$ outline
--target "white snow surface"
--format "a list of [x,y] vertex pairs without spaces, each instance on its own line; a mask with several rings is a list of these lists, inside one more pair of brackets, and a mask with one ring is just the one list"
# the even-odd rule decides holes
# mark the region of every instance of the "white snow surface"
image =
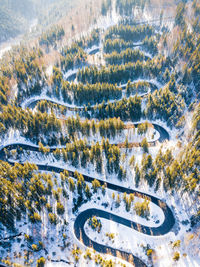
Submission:
[[[173,209],[176,219],[176,227],[179,229],[177,233],[171,232],[164,236],[158,237],[151,237],[110,221],[100,218],[102,225],[102,229],[99,235],[86,225],[85,228],[89,236],[94,240],[103,244],[108,244],[114,247],[129,251],[143,260],[147,263],[147,258],[142,247],[148,244],[155,250],[157,259],[152,263],[156,267],[169,267],[173,266],[180,267],[200,267],[199,236],[198,234],[195,244],[195,239],[190,237],[191,233],[187,232],[190,226],[181,224],[182,221],[190,218],[192,207],[188,207],[188,203],[192,203],[191,199],[185,193],[182,197],[176,192],[172,195],[167,193],[161,188],[155,193],[153,188],[149,188],[149,186],[144,182],[139,185],[138,190],[158,197],[164,200]],[[64,259],[70,261],[74,261],[71,252],[72,246],[68,247],[63,250],[61,248],[61,236],[59,232],[62,226],[61,222],[55,227],[48,224],[45,212],[43,215],[44,223],[40,230],[34,224],[29,228],[22,222],[16,222],[17,230],[27,234],[42,231],[45,245],[48,249],[49,257],[53,259]],[[122,202],[119,209],[119,213],[111,198],[112,190],[107,190],[105,198],[99,193],[93,195],[91,201],[81,206],[78,212],[80,212],[87,208],[97,207],[102,209],[102,204],[105,200],[109,202],[108,211],[112,208],[112,212],[128,218],[133,218],[144,224],[153,225],[153,218],[148,222],[141,218],[137,218],[135,215],[127,213],[124,208]],[[134,188],[134,172],[129,169],[127,180],[123,181],[118,181],[115,175],[107,176],[104,168],[103,175],[100,175],[95,172],[94,167],[90,165],[87,169],[76,168],[80,173],[84,173],[103,180],[107,180],[116,184],[123,186]],[[64,203],[66,211],[63,217],[69,222],[69,228],[67,232],[69,242],[77,244],[84,252],[86,248],[83,244],[76,239],[73,232],[73,225],[76,215],[71,212],[73,195],[70,191],[70,199]],[[169,129],[164,122],[157,120],[156,122],[165,128],[170,134],[170,140],[153,148],[149,148],[150,153],[155,157],[160,147],[164,150],[168,148],[174,148],[173,154],[178,152],[176,146],[177,140],[176,136],[178,131]],[[100,17],[97,23],[98,27],[105,29],[112,25],[116,24],[120,18],[113,10],[111,17],[107,16],[106,18]],[[8,138],[3,140],[1,148],[6,144],[17,142],[34,145],[20,136],[18,131],[10,131]],[[77,266],[82,267],[95,267],[94,261],[84,260],[83,253]],[[129,154],[129,159],[133,153],[137,156],[136,161],[140,162],[143,154],[141,148],[134,148]],[[157,216],[162,223],[163,218],[159,208],[152,206],[152,216]],[[40,163],[49,162],[49,158],[43,158],[43,161],[35,156],[30,154],[30,162]],[[70,265],[61,262],[57,263],[53,263],[48,261],[46,266],[51,267],[62,267]],[[180,251],[180,259],[176,264],[172,259],[174,251]],[[74,170],[76,169],[60,162],[53,162],[53,166],[59,166]],[[108,238],[104,235],[108,232],[115,233],[114,242],[108,240]],[[173,249],[171,243],[177,240],[181,240],[181,247]],[[149,10],[145,8],[143,12],[143,18],[147,19],[153,19],[149,14]],[[13,241],[13,247],[17,252],[21,251],[20,243]],[[7,255],[7,251],[0,250],[1,256]],[[118,262],[122,260],[117,259],[117,266],[121,266]],[[103,257],[115,259],[108,255]],[[55,212],[55,203],[53,203],[53,209]],[[127,262],[122,262],[131,267]],[[76,266],[73,262],[70,266]],[[69,72],[67,75],[74,74]],[[158,88],[162,87],[159,83]],[[171,22],[167,23],[171,26]],[[53,242],[50,238],[54,239]],[[47,237],[50,237],[45,241]]]

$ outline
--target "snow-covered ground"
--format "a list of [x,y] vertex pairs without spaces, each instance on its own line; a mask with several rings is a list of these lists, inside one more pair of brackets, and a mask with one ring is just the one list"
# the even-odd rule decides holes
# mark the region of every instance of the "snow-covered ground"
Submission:
[[[165,200],[169,206],[173,208],[176,216],[177,226],[180,229],[175,233],[171,232],[164,236],[158,237],[150,237],[116,223],[100,218],[102,225],[102,229],[100,233],[95,232],[90,228],[85,225],[86,232],[90,238],[102,244],[107,244],[112,246],[132,253],[147,262],[147,258],[144,247],[148,245],[156,252],[156,259],[153,266],[162,267],[164,263],[167,267],[175,264],[172,258],[175,251],[180,251],[181,255],[181,260],[175,265],[181,267],[197,267],[199,263],[199,257],[197,252],[196,237],[192,238],[191,234],[185,234],[190,226],[181,224],[181,221],[190,219],[184,207],[185,197],[180,202],[180,198],[176,195],[172,196],[166,193],[160,188],[156,194],[146,183],[141,183],[138,190],[158,197]],[[133,211],[133,204],[130,212],[126,212],[122,198],[122,194],[120,194],[121,203],[119,208],[115,207],[115,202],[112,198],[113,190],[106,190],[106,195],[102,198],[101,192],[93,195],[91,201],[81,206],[78,213],[88,208],[101,208],[128,219],[131,219],[139,223],[150,226],[155,224],[155,221],[159,221],[158,225],[162,223],[163,219],[163,215],[159,208],[150,203],[151,216],[149,221],[135,215]],[[43,241],[48,248],[48,254],[51,259],[62,259],[73,262],[73,258],[71,254],[72,246],[61,251],[62,243],[58,230],[62,228],[62,224],[58,224],[55,228],[47,223],[43,229]],[[134,175],[130,173],[125,181],[118,181],[115,175],[111,175],[107,176],[104,170],[103,175],[97,174],[91,164],[87,169],[75,168],[67,164],[63,165],[63,163],[56,161],[50,165],[64,167],[72,171],[77,170],[81,173],[90,175],[126,187],[134,188]],[[94,266],[94,261],[86,260],[83,257],[86,249],[75,237],[73,233],[73,225],[76,215],[71,212],[73,194],[70,193],[69,199],[66,203],[66,212],[64,216],[69,223],[69,226],[66,231],[68,238],[68,242],[71,244],[75,243],[80,247],[83,252],[80,257],[79,266]],[[51,163],[50,156],[41,158],[36,155],[30,154],[28,160],[33,163]],[[34,229],[38,231],[38,227],[33,225],[31,229],[22,223],[18,223],[18,232],[31,234]],[[134,148],[132,153],[137,155],[136,160],[141,154],[141,159],[143,154],[140,148]],[[177,240],[181,240],[181,247],[173,249],[171,243]],[[64,263],[53,263],[49,262],[46,266],[68,266]],[[110,241],[108,237],[106,237],[106,233],[115,233],[114,242]],[[17,251],[22,249],[18,246],[22,243],[13,242],[13,249]],[[150,148],[150,153],[157,153],[158,147]],[[101,205],[107,201],[109,207],[105,208]],[[194,249],[188,251],[186,244]],[[93,259],[96,256],[91,249]],[[118,193],[114,191],[116,199]],[[44,221],[47,220],[44,213]],[[134,201],[139,201],[136,197]],[[118,262],[122,260],[114,259]],[[50,240],[46,243],[45,239]],[[3,251],[2,256],[6,253]],[[187,255],[183,256],[185,252]]]
[[[58,99],[52,96],[53,97],[49,97],[47,94],[48,87],[45,87],[41,95],[36,95],[29,98],[22,102],[21,106],[24,108],[28,107],[33,103],[40,100],[45,100],[70,108],[84,109],[84,105],[78,105],[66,103],[62,98],[61,96],[61,99]],[[142,81],[151,83],[157,87],[159,89],[163,87],[163,85],[156,80],[154,79],[148,80],[150,79],[140,79],[140,78],[130,82],[133,84],[138,82],[142,82]],[[77,73],[78,69],[73,69],[75,70],[69,70],[65,75],[65,79],[75,73]],[[140,93],[137,95],[142,97],[146,95],[151,92],[150,88],[149,88],[147,93]],[[118,85],[118,87],[126,87],[127,83],[122,84]],[[116,99],[118,100],[112,99],[114,100],[109,100],[110,103],[121,100],[122,99]],[[122,97],[125,97],[125,92],[126,91],[122,90]],[[47,71],[49,72],[52,70],[50,69]],[[91,107],[92,107],[96,105],[91,105]]]
[[[136,162],[140,166],[144,154],[142,148],[135,147],[127,151],[121,148],[121,153],[127,153],[125,160],[121,160],[121,164],[127,169],[127,176],[125,180],[119,181],[116,174],[108,174],[106,170],[106,163],[104,158],[103,163],[103,170],[102,174],[97,173],[93,164],[90,164],[84,169],[79,166],[75,168],[68,163],[64,163],[62,159],[58,161],[50,154],[45,156],[38,152],[25,152],[20,157],[21,162],[27,161],[38,164],[48,164],[54,166],[61,167],[97,178],[101,180],[150,194],[159,198],[166,202],[172,210],[175,217],[176,223],[172,231],[163,236],[154,237],[143,234],[127,227],[105,219],[99,218],[102,224],[102,228],[100,233],[93,231],[86,222],[85,227],[86,234],[93,240],[100,243],[132,253],[140,258],[150,266],[150,262],[146,254],[147,247],[153,250],[152,261],[153,266],[158,267],[200,267],[200,254],[199,239],[200,233],[198,229],[190,233],[190,224],[182,221],[189,221],[191,215],[196,208],[191,199],[185,192],[181,197],[177,191],[172,194],[164,192],[162,184],[156,193],[154,187],[150,188],[146,181],[141,181],[139,187],[135,188],[135,175],[134,170],[129,167],[128,163],[132,155],[134,154]],[[123,194],[118,193],[121,200],[119,208],[115,205],[118,192],[106,188],[105,196],[103,196],[100,189],[97,194],[93,194],[91,200],[81,206],[76,213],[72,213],[73,199],[77,197],[77,193],[71,193],[65,184],[64,187],[69,194],[69,198],[65,199],[62,195],[61,201],[65,208],[65,213],[59,217],[59,221],[56,226],[49,223],[47,210],[41,210],[42,223],[34,224],[30,224],[26,214],[22,220],[15,222],[17,233],[22,233],[22,237],[17,238],[13,240],[11,248],[0,248],[0,258],[10,255],[12,259],[24,264],[24,257],[15,257],[24,250],[30,250],[23,234],[33,235],[37,241],[41,240],[48,253],[43,250],[32,255],[33,263],[35,267],[35,259],[44,256],[47,260],[46,266],[51,267],[63,267],[67,266],[92,267],[96,266],[95,261],[95,257],[99,254],[91,249],[89,249],[92,255],[92,260],[84,258],[85,253],[88,249],[79,241],[75,238],[73,227],[77,214],[89,208],[96,208],[104,210],[136,222],[143,225],[156,227],[162,224],[164,217],[161,209],[152,203],[150,203],[150,216],[148,220],[136,215],[134,209],[134,203],[142,200],[136,197],[131,205],[130,212],[127,212],[123,201]],[[178,130],[171,129],[162,121],[158,120],[153,122],[162,126],[169,132],[170,140],[166,141],[162,144],[158,143],[155,147],[149,147],[149,153],[154,160],[160,148],[163,152],[171,148],[173,156],[177,156],[180,150],[177,145],[177,140]],[[119,135],[114,138],[110,138],[110,143],[117,143],[124,142],[127,135],[129,142],[140,142],[145,136],[149,142],[159,140],[159,133],[150,127],[146,135],[139,136],[136,129],[126,129]],[[35,146],[33,143],[20,136],[18,131],[11,130],[9,134],[1,142],[0,150],[7,144],[19,143]],[[98,27],[105,30],[119,21],[120,17],[113,8],[113,12],[106,17],[100,17],[97,22]],[[35,100],[46,99],[65,106],[71,107],[82,108],[82,106],[68,105],[64,101],[51,98],[46,95],[48,88],[44,88],[42,95],[33,97],[23,102],[22,107],[26,107]],[[79,261],[76,264],[72,254],[72,250],[76,244],[82,251]],[[128,263],[108,255],[102,255],[107,260],[111,259],[116,262],[116,266],[122,266],[122,263],[128,266],[133,266]],[[51,173],[54,179],[54,189],[61,187],[61,180],[59,175]],[[149,10],[145,8],[141,19],[151,20],[152,18]],[[101,136],[98,134],[87,138],[89,143],[93,142],[101,141]],[[56,206],[56,200],[52,198],[47,197],[53,208],[53,212],[57,215]],[[74,74],[79,70],[77,69],[67,71],[64,76],[65,79]],[[1,230],[1,238],[7,237],[10,233],[3,227]],[[180,254],[180,259],[177,263],[173,259],[173,255],[177,250]],[[148,80],[159,88],[164,86],[155,80]],[[98,48],[102,49],[102,43],[99,48],[95,46],[87,49],[86,52],[89,53]],[[110,241],[105,233],[114,233],[114,238]],[[173,248],[173,242],[180,240],[180,246]],[[49,77],[52,73],[52,65],[46,71]],[[50,260],[63,260],[70,263],[60,262],[56,263]],[[137,10],[134,15],[141,16],[141,11]],[[72,116],[73,112],[69,111],[66,116]],[[11,161],[18,162],[14,155]],[[171,22],[167,22],[168,26],[171,27]],[[113,200],[113,193],[115,193],[115,200]],[[149,81],[139,79],[136,81]],[[11,252],[17,252],[13,256]],[[127,86],[125,84],[118,86]],[[151,56],[147,52],[146,55]],[[91,189],[91,184],[88,183]],[[80,135],[79,138],[84,137]]]

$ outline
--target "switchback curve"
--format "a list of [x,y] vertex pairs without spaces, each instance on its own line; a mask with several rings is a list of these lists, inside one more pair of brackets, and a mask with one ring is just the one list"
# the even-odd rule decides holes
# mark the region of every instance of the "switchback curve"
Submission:
[[[147,235],[157,236],[166,234],[171,230],[175,222],[173,214],[170,208],[161,200],[151,195],[139,192],[139,191],[113,184],[87,175],[83,175],[85,181],[90,183],[95,180],[95,179],[99,181],[101,185],[105,185],[109,189],[122,193],[133,194],[138,197],[145,199],[147,198],[150,201],[161,208],[164,214],[164,222],[158,227],[150,227],[138,224],[134,222],[113,214],[109,212],[98,209],[88,209],[80,213],[77,217],[74,223],[74,231],[75,235],[78,240],[83,242],[85,246],[93,248],[100,253],[109,253],[115,257],[119,257],[131,263],[135,266],[147,266],[144,262],[137,257],[130,253],[123,251],[107,246],[98,243],[90,239],[86,234],[84,228],[84,224],[90,217],[95,216],[101,217],[110,220],[114,221]],[[66,169],[49,165],[37,164],[38,170],[43,171],[48,171],[58,173],[62,172]],[[22,147],[24,149],[28,149],[34,151],[38,151],[38,147],[22,144],[12,144],[15,146],[17,145]],[[5,147],[1,147],[0,152],[0,159],[8,162],[13,165],[14,163],[10,162],[6,157],[4,150]],[[70,176],[74,178],[74,172],[68,170]],[[54,147],[50,150],[53,151]]]

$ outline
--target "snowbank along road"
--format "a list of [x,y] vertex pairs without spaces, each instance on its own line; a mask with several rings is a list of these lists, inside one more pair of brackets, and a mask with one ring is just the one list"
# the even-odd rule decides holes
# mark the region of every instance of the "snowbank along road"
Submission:
[[[168,233],[173,227],[175,223],[175,219],[173,214],[170,208],[166,204],[166,203],[156,197],[135,190],[110,183],[87,175],[83,175],[85,181],[92,183],[95,179],[99,181],[101,185],[105,185],[109,189],[122,193],[133,194],[137,197],[147,199],[153,203],[161,208],[164,215],[164,221],[161,226],[155,227],[150,227],[139,224],[135,222],[113,214],[109,212],[99,209],[89,209],[85,210],[78,215],[74,223],[74,232],[77,239],[82,242],[85,246],[93,248],[100,253],[108,253],[116,257],[119,257],[127,261],[135,266],[147,266],[144,262],[137,257],[130,253],[101,244],[98,243],[90,239],[85,232],[84,227],[87,220],[93,216],[95,216],[107,219],[123,225],[132,229],[140,232],[146,235],[156,236],[160,236]],[[15,164],[8,160],[3,148],[9,149],[13,149],[19,146],[25,150],[34,151],[39,151],[39,147],[37,146],[26,145],[26,144],[15,143],[15,144],[6,145],[0,148],[0,159],[8,162],[11,164]],[[37,164],[38,170],[41,171],[48,171],[58,173],[62,172],[66,169],[62,168],[48,165]],[[169,138],[168,132],[162,127],[156,124],[154,124],[155,129],[159,131],[160,135],[159,141],[162,142]],[[74,172],[68,170],[70,176],[74,178]],[[50,151],[52,152],[56,148],[51,148]]]

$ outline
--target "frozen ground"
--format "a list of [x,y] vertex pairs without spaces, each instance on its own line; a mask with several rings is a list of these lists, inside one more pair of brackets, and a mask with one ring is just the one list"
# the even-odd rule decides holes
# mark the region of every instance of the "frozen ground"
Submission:
[[[191,211],[185,203],[189,201],[186,194],[181,197],[177,194],[172,196],[164,192],[162,187],[155,193],[153,188],[150,188],[144,181],[137,189],[142,192],[145,192],[158,197],[166,201],[168,205],[172,208],[176,217],[176,228],[175,232],[171,232],[164,236],[158,237],[150,237],[123,226],[110,221],[100,218],[102,225],[102,229],[99,235],[86,225],[86,232],[90,238],[102,244],[108,244],[127,251],[132,251],[134,255],[138,256],[146,262],[148,260],[146,255],[145,248],[148,244],[155,252],[153,259],[155,267],[162,267],[164,263],[168,267],[175,266],[182,267],[199,267],[200,257],[198,249],[198,244],[196,233],[193,237],[190,232],[186,233],[190,227],[189,225],[184,225],[180,222],[190,219]],[[63,217],[69,222],[69,226],[65,230],[68,237],[69,246],[62,250],[62,239],[59,232],[62,228],[62,222],[55,227],[47,223],[46,213],[42,214],[44,221],[42,228],[39,229],[37,225],[30,227],[19,221],[16,225],[19,232],[30,234],[34,231],[38,232],[42,231],[43,235],[43,241],[48,249],[48,254],[51,259],[62,259],[73,262],[73,258],[70,251],[74,248],[72,244],[77,244],[83,252],[80,257],[79,266],[95,266],[93,261],[83,259],[86,248],[76,239],[73,233],[73,225],[76,215],[72,213],[72,200],[74,194],[70,193],[69,201],[65,201],[66,212]],[[159,208],[150,205],[151,215],[149,221],[135,215],[132,204],[131,212],[126,212],[122,198],[120,194],[121,202],[120,207],[116,208],[115,203],[112,198],[113,190],[107,190],[104,198],[101,193],[94,194],[91,201],[81,206],[78,212],[94,207],[104,209],[102,204],[106,202],[109,204],[106,210],[126,218],[131,219],[145,225],[152,226],[159,220],[158,226],[162,222],[163,215]],[[22,160],[28,160],[33,163],[47,163],[56,166],[64,167],[72,171],[77,170],[81,173],[85,174],[126,187],[135,188],[134,177],[134,173],[129,169],[127,179],[123,181],[119,181],[114,174],[109,176],[105,170],[105,165],[103,168],[103,174],[96,173],[93,165],[88,165],[87,169],[78,168],[74,168],[70,165],[59,162],[53,162],[50,156],[44,156],[30,153],[32,154],[25,156]],[[137,155],[135,160],[140,163],[143,153],[140,148],[133,148],[128,154],[128,159],[133,154]],[[12,251],[21,252],[21,246],[24,242],[22,237],[20,242],[15,241],[12,245]],[[180,261],[176,265],[172,259],[174,251],[179,251],[181,255]],[[163,149],[176,142],[176,133],[169,130],[171,135],[171,141],[166,142],[166,146]],[[32,145],[33,144],[13,135],[9,142],[18,141]],[[154,158],[162,145],[148,149]],[[114,242],[110,241],[105,235],[107,232],[115,234]],[[180,248],[173,248],[171,243],[177,240],[181,240]],[[67,266],[67,263],[48,263],[47,266]],[[2,256],[8,252],[1,251]],[[119,259],[115,259],[117,262],[117,266],[119,266]],[[96,254],[92,253],[93,259]],[[117,192],[115,192],[115,199],[117,196]],[[167,129],[166,124],[162,125]],[[9,235],[6,232],[4,237]],[[42,251],[39,255],[43,255]]]
[[[134,230],[108,220],[100,218],[102,225],[102,231],[98,234],[85,224],[86,232],[90,238],[102,244],[106,244],[130,252],[149,263],[146,254],[146,247],[152,248],[154,252],[152,258],[153,266],[158,267],[200,267],[200,252],[199,241],[200,231],[198,228],[189,233],[190,225],[182,222],[188,220],[197,207],[193,203],[192,198],[185,193],[181,196],[176,191],[173,195],[165,192],[162,187],[156,192],[143,181],[137,189],[141,192],[145,192],[164,200],[172,209],[175,214],[176,224],[173,230],[166,235],[158,237],[153,237],[147,236]],[[95,267],[96,265],[94,261],[96,253],[90,248],[93,260],[85,259],[84,256],[87,248],[75,238],[73,231],[74,221],[78,213],[88,208],[100,208],[145,225],[153,226],[161,224],[164,218],[160,208],[151,203],[150,206],[151,215],[148,221],[136,215],[133,210],[133,203],[130,212],[126,212],[122,198],[124,197],[119,193],[121,201],[120,207],[116,207],[115,202],[112,198],[113,190],[106,190],[106,194],[103,198],[101,192],[93,195],[91,200],[80,207],[77,213],[72,214],[73,198],[76,193],[69,192],[69,200],[61,198],[65,208],[65,212],[60,221],[56,226],[52,226],[47,219],[48,214],[42,210],[41,213],[43,223],[29,225],[27,216],[15,225],[18,233],[29,234],[41,239],[48,251],[47,256],[43,250],[36,254],[35,258],[42,256],[48,259],[46,266],[51,267],[63,267],[67,266],[88,267]],[[96,173],[94,166],[90,163],[85,170],[79,167],[75,168],[68,164],[64,164],[63,161],[55,161],[50,155],[45,156],[40,153],[32,153],[28,154],[24,153],[22,161],[28,160],[32,163],[45,163],[65,168],[73,171],[76,170],[81,173],[85,174],[129,188],[135,189],[134,175],[134,171],[128,168],[127,173],[127,179],[122,181],[118,180],[115,174],[109,176],[106,170],[104,161],[103,166],[103,174]],[[154,159],[159,150],[166,151],[166,149],[171,148],[174,156],[178,154],[177,137],[178,131],[174,129],[169,129],[164,122],[157,120],[156,122],[165,128],[170,134],[170,141],[149,148],[149,152]],[[18,239],[13,240],[11,249],[0,249],[0,256],[4,257],[8,255],[17,262],[24,264],[24,258],[15,256],[28,248],[23,236]],[[1,147],[7,144],[18,143],[34,145],[20,136],[19,132],[11,130],[1,143]],[[105,29],[112,25],[116,24],[120,18],[114,10],[111,15],[104,18],[101,17],[97,22],[98,27]],[[122,142],[127,134],[130,142],[139,142],[144,136],[140,137],[131,130],[124,130],[123,135],[119,136],[110,142]],[[140,165],[143,154],[142,148],[132,148],[128,153],[124,166],[128,166],[127,163],[132,155],[136,155],[136,162]],[[72,250],[75,243],[82,251],[79,262],[75,265]],[[116,262],[116,266],[121,266],[122,261],[127,266],[133,266],[109,255],[103,255],[107,260],[111,259]],[[147,133],[148,140],[157,140],[159,137],[157,131],[152,139],[153,130]],[[180,259],[176,264],[172,259],[175,251],[180,252]],[[149,10],[144,9],[144,19],[152,19]],[[7,237],[10,233],[1,228],[1,238]],[[172,248],[172,242],[180,240],[180,247]],[[106,233],[114,233],[114,237],[113,241],[106,237]],[[65,78],[77,72],[78,69],[65,73]],[[67,260],[70,264],[61,262],[55,263],[50,260]],[[53,176],[57,181],[59,188],[60,184],[60,179],[59,175]],[[53,210],[56,214],[56,201],[52,202]],[[63,233],[67,236],[67,244],[65,248]],[[49,76],[52,72],[52,67],[46,71]],[[158,88],[163,86],[159,83],[153,81]],[[94,141],[101,140],[100,136],[95,136]],[[109,207],[105,208],[101,205],[107,202]],[[64,219],[70,224],[64,226]],[[135,197],[134,203],[140,200]],[[29,100],[22,105],[26,106]],[[114,192],[116,198],[118,192]],[[187,125],[192,126],[187,121]],[[121,150],[125,153],[125,148]],[[46,91],[44,89],[43,97]],[[88,139],[92,141],[92,137]],[[15,250],[16,254],[12,254]]]

